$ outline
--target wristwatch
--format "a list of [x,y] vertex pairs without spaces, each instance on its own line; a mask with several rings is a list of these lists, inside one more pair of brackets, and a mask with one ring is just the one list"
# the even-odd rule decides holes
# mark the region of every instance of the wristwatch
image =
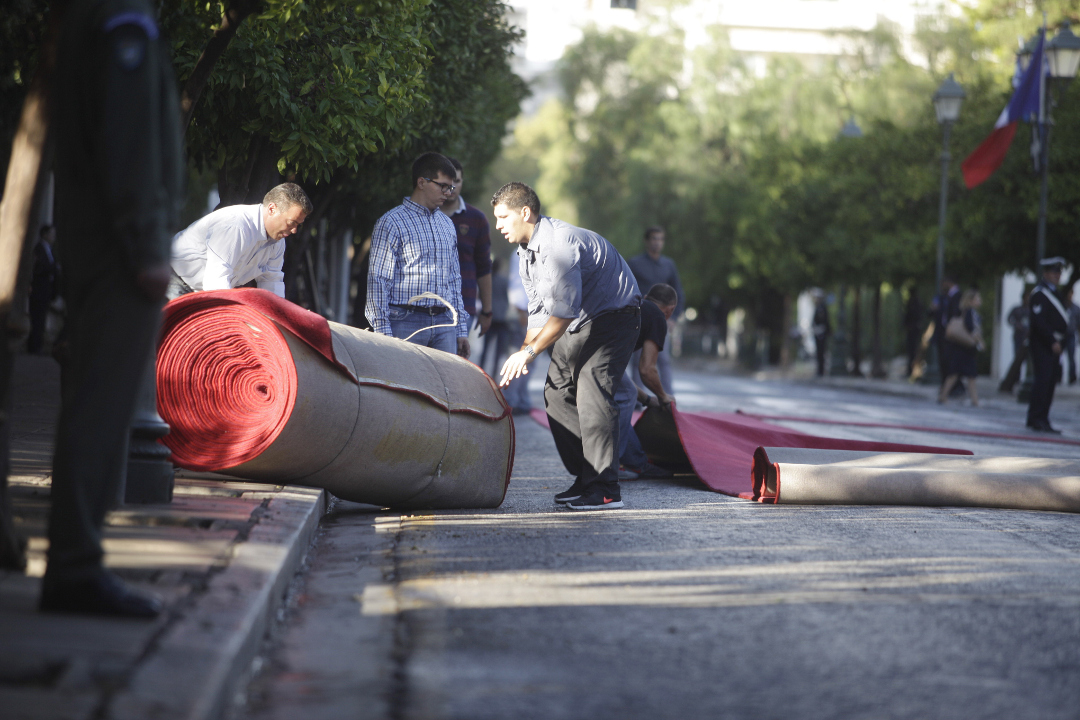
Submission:
[[531,357],[536,357],[536,353],[532,347],[531,345],[526,345],[524,349],[529,355]]
[[491,311],[487,311],[487,312],[481,310],[479,314],[484,317],[492,317],[493,313]]

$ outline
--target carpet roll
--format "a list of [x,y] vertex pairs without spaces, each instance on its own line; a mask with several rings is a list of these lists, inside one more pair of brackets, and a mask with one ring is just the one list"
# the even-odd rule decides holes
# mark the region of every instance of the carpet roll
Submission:
[[759,447],[755,453],[753,465],[754,499],[764,503],[809,504],[963,506],[1080,512],[1080,461],[1055,459],[868,452],[795,448]]
[[247,289],[184,295],[168,304],[157,366],[158,411],[173,429],[163,440],[181,467],[223,473],[256,481],[310,485],[324,488],[346,500],[404,508],[492,508],[502,503],[512,469],[515,437],[511,412],[494,383],[481,369],[459,357],[331,322],[264,291]]

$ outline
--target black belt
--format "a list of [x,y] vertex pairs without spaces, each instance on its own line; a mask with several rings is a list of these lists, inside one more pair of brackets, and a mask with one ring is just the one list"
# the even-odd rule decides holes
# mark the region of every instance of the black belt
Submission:
[[408,311],[426,314],[430,316],[436,316],[448,312],[446,307],[441,305],[429,306],[391,304],[392,307],[397,307],[407,309]]
[[615,314],[628,314],[635,315],[640,312],[640,306],[636,305],[629,305],[609,312]]

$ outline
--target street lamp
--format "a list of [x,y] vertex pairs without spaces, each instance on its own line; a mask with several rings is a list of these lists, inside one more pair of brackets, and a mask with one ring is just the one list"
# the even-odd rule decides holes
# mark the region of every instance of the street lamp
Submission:
[[[932,99],[937,120],[943,129],[943,149],[941,155],[941,180],[939,202],[939,227],[936,257],[935,293],[940,293],[944,276],[944,255],[948,194],[948,171],[950,159],[949,144],[952,126],[958,119],[965,92],[950,73],[934,94]],[[928,383],[939,384],[941,380],[940,361],[936,345],[931,347],[929,358],[923,380]]]
[[948,196],[948,169],[950,160],[949,145],[952,125],[958,120],[965,92],[955,80],[951,72],[934,94],[933,101],[937,120],[943,128],[943,142],[940,198],[939,203],[939,227],[936,262],[936,288],[940,291],[944,273],[944,251],[946,215]]
[[[830,364],[830,375],[847,375],[847,369],[846,304],[846,284],[841,282],[838,293],[838,301],[837,330],[832,339],[832,356]],[[837,140],[863,138],[863,132],[852,115],[838,133]]]
[[1064,87],[1074,78],[1080,65],[1080,39],[1071,31],[1070,24],[1066,21],[1055,36],[1046,44],[1046,55],[1050,78],[1041,78],[1046,86],[1041,94],[1044,99],[1040,121],[1040,162],[1041,178],[1040,199],[1037,238],[1036,268],[1045,255],[1045,247],[1048,183],[1048,167],[1050,128],[1053,124],[1052,116],[1053,96],[1045,91],[1051,89],[1053,83],[1046,80],[1056,81]]

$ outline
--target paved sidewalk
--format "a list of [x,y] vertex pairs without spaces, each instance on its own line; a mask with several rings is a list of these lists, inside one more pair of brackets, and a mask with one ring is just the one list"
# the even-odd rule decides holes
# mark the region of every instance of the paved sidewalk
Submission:
[[300,566],[329,498],[321,490],[245,483],[207,474],[178,476],[171,505],[124,506],[107,516],[106,564],[135,586],[160,594],[167,609],[155,622],[38,613],[36,607],[47,544],[45,534],[53,437],[59,397],[59,368],[51,358],[23,355],[16,359],[14,408],[12,422],[12,475],[9,479],[19,534],[29,539],[27,573],[0,572],[0,719],[9,720],[218,718],[243,682],[287,584]]

